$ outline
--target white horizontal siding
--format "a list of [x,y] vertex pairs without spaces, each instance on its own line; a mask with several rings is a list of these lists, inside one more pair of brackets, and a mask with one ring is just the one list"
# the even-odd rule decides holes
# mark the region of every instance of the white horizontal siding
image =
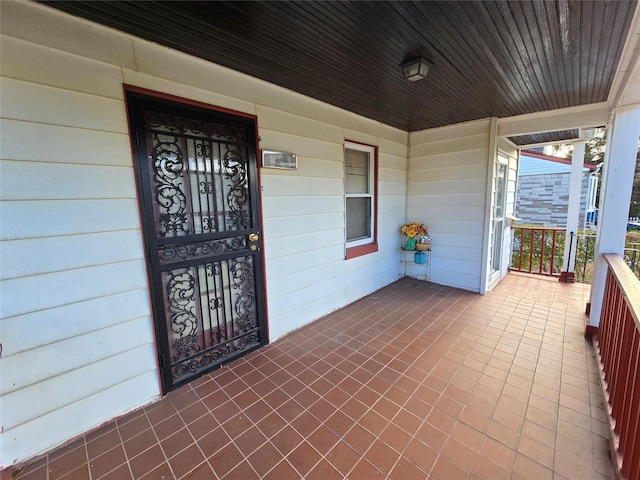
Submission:
[[[270,214],[265,218],[278,217],[294,217],[298,216],[308,218],[311,214],[344,212],[343,201],[342,197],[331,195],[308,197],[310,196],[297,197],[293,200],[282,195],[269,197],[267,195],[270,190],[269,182],[263,174],[263,213],[269,212]],[[277,232],[264,232],[274,234]]]
[[417,184],[435,182],[452,182],[462,180],[481,179],[483,174],[486,178],[486,171],[483,171],[483,166],[486,170],[486,165],[478,164],[466,165],[450,165],[446,167],[426,168],[412,168],[410,182]]
[[[144,263],[141,259],[71,270],[3,280],[0,283],[3,301],[0,307],[0,315],[5,318],[85,300],[146,287],[146,281]],[[66,255],[73,255],[73,251],[67,251]],[[30,296],[26,296],[27,292],[31,292]]]
[[[285,135],[289,135],[318,140],[322,142],[331,142],[335,144],[341,144],[344,140],[344,129],[334,125],[325,122],[312,119],[302,115],[298,115],[280,110],[260,105],[256,105],[256,113],[259,119],[259,126],[267,128],[274,134],[277,132]],[[269,149],[268,139],[262,139],[263,148]],[[313,143],[308,146],[318,145]]]
[[[297,288],[293,292],[291,290],[281,297],[280,296],[269,311],[275,315],[285,315],[288,311],[301,308],[310,303],[314,302],[319,297],[318,292],[331,292],[335,290],[343,293],[345,278],[341,275],[336,277],[328,276],[322,280],[317,281],[311,285]],[[305,324],[303,315],[302,319],[298,319],[297,322],[301,322],[296,327]]]
[[[270,325],[270,335],[277,337],[282,336],[293,329],[303,326],[307,323],[306,318],[319,318],[325,315],[329,312],[334,311],[349,303],[346,291],[342,290],[338,294],[330,293],[322,296],[318,295],[311,301],[301,306],[287,308],[279,310],[278,317],[281,321],[274,325]],[[324,292],[324,290],[319,290],[319,292]]]
[[[450,155],[456,153],[460,153],[471,152],[485,149],[487,144],[487,133],[475,134],[469,133],[465,135],[465,130],[456,125],[452,127],[458,130],[461,136],[457,138],[451,138],[440,140],[436,140],[431,143],[425,144],[421,144],[411,143],[410,154],[412,159],[423,156],[429,156]],[[439,130],[445,129],[449,127],[442,127]]]
[[[11,465],[21,460],[35,456],[49,449],[53,446],[62,444],[70,439],[69,432],[84,432],[96,426],[96,417],[113,418],[122,415],[130,410],[147,404],[159,396],[148,394],[157,389],[158,380],[156,371],[147,371],[141,375],[118,383],[110,388],[98,391],[91,395],[47,414],[36,418],[4,433],[2,437],[2,447],[0,461],[4,465]],[[8,416],[7,412],[3,412],[3,417]]]
[[[435,258],[430,270],[430,276],[432,280],[440,284],[471,291],[478,291],[478,284],[479,282],[477,274],[459,271],[454,271],[448,268],[447,261],[439,261]],[[468,267],[475,268],[475,266],[469,263]]]
[[[3,61],[2,73],[5,78],[25,79],[31,82],[59,88],[119,99],[123,97],[121,69],[116,66],[59,51],[45,46],[39,45],[3,35],[0,50]],[[82,75],[78,75],[78,71],[82,71]]]
[[306,177],[310,178],[314,176],[318,178],[331,179],[342,179],[343,171],[343,167],[342,163],[332,160],[328,160],[306,157],[297,155],[297,168],[293,171],[284,169],[266,168],[263,170],[271,177],[280,176],[286,178],[291,178]]
[[29,313],[2,319],[3,356],[6,357],[59,342],[106,328],[128,322],[133,318],[140,318],[149,314],[149,299],[147,287],[135,290],[130,290],[120,293]]
[[411,158],[409,163],[412,170],[419,170],[421,165],[428,165],[429,169],[444,168],[454,166],[458,167],[468,165],[480,164],[486,152],[486,146],[481,144],[480,148],[469,150],[463,150],[466,155],[460,156],[457,145],[454,141],[448,144],[452,151],[447,151],[443,153],[437,154],[422,147],[422,154],[419,155],[416,148],[412,148],[411,151],[414,156]]
[[483,184],[483,178],[465,179],[456,179],[452,177],[448,180],[436,182],[432,182],[414,183],[410,177],[408,186],[409,194],[408,202],[413,202],[413,195],[436,194],[449,194],[453,192],[463,192],[469,194],[482,194],[486,189],[486,184]]
[[395,254],[382,259],[378,265],[364,265],[365,261],[362,258],[359,265],[354,264],[352,269],[347,268],[344,278],[347,294],[347,301],[350,303],[368,294],[381,288],[388,283],[388,278],[398,279],[399,262],[398,256]]
[[[373,266],[368,270],[369,275],[364,276],[362,271],[344,272],[337,273],[334,268],[334,279],[323,282],[317,289],[314,285],[302,289],[302,295],[307,301],[301,303],[295,293],[281,300],[292,301],[285,310],[279,311],[278,315],[286,320],[271,328],[279,329],[284,325],[292,325],[301,326],[305,324],[300,320],[308,316],[319,317],[339,308],[346,304],[354,301],[386,285],[389,277],[398,278],[399,261],[395,254],[379,265]],[[317,292],[323,292],[337,282],[344,288],[339,289],[336,293],[318,297]],[[281,335],[287,331],[276,330],[275,335]],[[310,296],[306,292],[311,292]],[[316,293],[312,294],[315,289]]]
[[[142,87],[151,90],[178,97],[193,99],[206,104],[250,114],[255,114],[255,104],[232,96],[232,92],[228,95],[210,90],[211,86],[211,78],[208,84],[204,88],[200,88],[147,74],[139,71],[127,70],[123,70],[123,82],[127,85]],[[216,88],[218,85],[218,77],[216,74]],[[191,61],[197,61],[195,58]]]
[[[530,175],[553,174],[564,173],[569,174],[571,171],[571,164],[566,164],[534,157],[530,157],[525,154],[520,155],[519,169],[518,174],[522,176],[525,175]],[[587,171],[587,169],[583,169],[583,171]]]
[[481,214],[482,215],[484,211],[484,207],[480,205],[470,203],[471,206],[440,206],[436,208],[431,208],[429,212],[430,218],[434,221],[451,221],[456,223],[461,222],[482,222]]
[[[475,291],[480,291],[482,271],[482,244],[485,221],[485,210],[489,137],[489,121],[481,121],[417,132],[410,135],[410,153],[408,183],[407,221],[425,221],[432,239],[431,265],[429,269],[430,279],[434,282]],[[412,266],[410,273],[424,275],[423,269]]]
[[403,198],[406,194],[406,186],[404,183],[394,182],[379,182],[378,187],[378,191],[379,195],[384,197],[389,196],[394,196],[398,198]]
[[272,237],[269,238],[268,245],[269,259],[284,258],[293,255],[303,253],[313,252],[318,249],[324,248],[328,246],[343,246],[344,242],[344,232],[342,228],[334,228],[330,230],[317,230],[309,233],[309,234]]
[[2,83],[3,94],[0,98],[0,106],[3,118],[72,127],[120,133],[127,133],[125,109],[123,101],[89,94],[76,92],[19,80],[3,78]]
[[[300,272],[329,263],[340,261],[344,256],[344,244],[335,244],[291,255],[286,257],[268,258],[267,268],[268,270],[268,283],[273,279],[289,275],[295,272]],[[290,290],[295,291],[297,287],[290,284]],[[316,281],[320,280],[316,277]]]
[[[388,184],[392,183],[403,186],[406,194],[406,171],[398,165],[393,167],[389,166],[390,167],[380,166],[379,169],[379,175],[386,180],[382,183]],[[401,164],[404,165],[404,163]]]
[[[0,142],[3,158],[7,160],[19,160],[56,163],[101,165],[131,167],[130,155],[131,149],[129,136],[125,134],[90,130],[78,128],[2,119],[0,123]],[[94,146],[92,152],[87,152],[85,143],[89,143]],[[45,144],[49,147],[42,150],[41,144]]]
[[[381,234],[384,235],[390,232],[397,226],[397,232],[393,231],[398,235],[396,239],[400,240],[400,233],[401,221],[397,220],[403,218],[405,211],[405,202],[401,199],[405,197],[403,194],[402,198],[397,198],[395,202],[386,201],[384,206],[379,209],[379,227],[383,233]],[[390,228],[390,224],[394,225]]]
[[308,196],[334,196],[343,192],[343,179],[326,178],[318,177],[288,177],[280,175],[274,175],[263,182],[263,192],[270,195],[277,196],[295,197]]
[[[136,74],[125,73],[125,81],[138,85],[140,80],[146,82],[147,88],[152,88],[148,85],[156,80],[150,81],[138,74],[143,74],[160,79],[168,80],[178,85],[188,85],[206,91],[214,89],[216,93],[236,99],[235,103],[239,105],[238,101],[279,110],[315,120],[331,125],[369,133],[392,140],[407,136],[404,132],[382,125],[377,122],[350,114],[336,107],[296,94],[288,90],[236,72],[226,68],[219,67],[166,48],[136,39],[134,43],[136,54]],[[215,79],[215,85],[212,85],[212,75]]]
[[315,159],[320,159],[336,161],[342,158],[343,143],[337,143],[328,141],[318,140],[312,137],[307,137],[280,132],[271,130],[264,126],[264,122],[260,122],[260,145],[262,149],[290,152],[294,153],[300,157],[305,157],[311,162]]
[[96,165],[86,165],[51,163],[15,161],[4,160],[1,167],[2,177],[0,181],[1,194],[0,198],[4,200],[57,200],[84,199],[135,198],[135,187],[132,168],[128,167]]
[[139,230],[140,226],[137,201],[133,199],[117,199],[105,200],[79,199],[81,200],[35,201],[8,201],[3,203],[0,212],[0,239],[5,240],[28,238],[48,237],[133,229]]
[[[262,168],[262,173],[265,251],[267,258],[267,276],[269,296],[270,336],[275,338],[397,279],[399,234],[406,203],[406,146],[377,138],[378,128],[371,132],[348,129],[319,128],[318,121],[306,119],[307,111],[297,114],[284,114],[258,107],[256,111],[268,113],[259,117],[261,144],[263,148],[287,151],[298,155],[298,169],[288,171]],[[362,257],[344,261],[344,182],[343,149],[345,140],[354,140],[379,146],[379,195],[378,228],[379,252]]]
[[440,233],[437,238],[432,238],[432,245],[436,246],[441,245],[453,248],[463,248],[482,249],[482,238],[475,234],[467,233]]
[[[140,225],[122,85],[122,67],[77,55],[80,50],[114,58],[133,51],[131,42],[82,27],[73,29],[78,22],[48,13],[40,7],[12,2],[2,6],[2,80],[0,157],[1,233],[2,240],[0,326],[3,338],[2,375],[0,382],[2,439],[1,466],[6,466],[36,455],[110,419],[159,397],[159,388]],[[52,39],[51,31],[66,25],[51,44],[31,42],[20,28],[31,17],[28,32]],[[51,48],[72,32],[79,34],[74,39],[87,41],[70,52]],[[115,49],[115,54],[99,51],[97,37]]]
[[[279,276],[270,276],[268,287],[270,300],[280,299],[280,304],[284,307],[288,306],[282,297],[291,293],[291,284],[296,284],[299,288],[303,288],[315,285],[318,278],[337,278],[341,276],[342,272],[342,261],[336,261],[329,263],[323,263],[316,265],[308,265],[307,268],[299,269],[292,273],[288,272]],[[276,313],[270,310],[270,314]]]
[[[139,230],[117,231],[80,235],[56,236],[23,240],[5,241],[2,246],[3,255],[0,259],[0,267],[3,279],[9,279],[63,271],[77,269],[89,266],[95,266],[128,261],[133,253],[140,259],[144,256]],[[63,255],[64,251],[73,253],[73,255]]]
[[80,22],[71,17],[40,6],[32,5],[26,5],[21,2],[3,2],[0,24],[2,33],[7,36],[28,41],[57,50],[77,55],[84,58],[98,60],[103,63],[120,66],[134,67],[136,63],[132,40],[124,35],[116,33],[112,30],[102,28],[98,28],[85,22]]
[[386,165],[386,160],[388,159],[396,163],[396,167],[405,170],[405,166],[407,158],[408,133],[396,130],[389,133],[394,133],[395,140],[393,141],[380,136],[378,141],[381,164]]
[[[103,388],[107,389],[143,374],[150,370],[146,366],[153,364],[155,353],[151,345],[142,345],[96,361],[77,369],[70,370],[64,374],[58,374],[54,377],[30,385],[3,395],[3,407],[13,414],[3,422],[4,429],[9,430],[61,408],[95,394],[95,377],[100,377]],[[96,347],[103,345],[97,343]],[[93,340],[88,337],[87,341]]]
[[[459,220],[450,217],[449,219],[432,219],[429,224],[429,228],[435,230],[436,232],[441,231],[445,233],[463,235],[471,235],[473,236],[482,235],[484,222],[480,219],[474,220]],[[431,217],[431,210],[427,208],[422,211]],[[438,213],[433,213],[434,216],[438,216]]]
[[464,207],[468,206],[470,202],[478,207],[485,201],[485,197],[484,193],[470,193],[468,192],[463,196],[455,192],[450,192],[448,193],[438,193],[423,195],[416,194],[411,196],[411,204],[422,205],[428,205],[431,207]]
[[[387,209],[391,209],[404,208],[406,201],[406,194],[401,195],[384,195],[379,198],[379,206],[381,215],[383,215]],[[401,226],[401,222],[398,222],[398,233]]]
[[410,135],[411,142],[410,143],[412,147],[427,144],[434,144],[440,142],[444,142],[453,140],[454,144],[458,140],[468,136],[487,135],[488,131],[489,119],[486,120],[474,121],[430,129],[417,132],[412,132]]
[[[400,233],[406,207],[407,133],[216,65],[54,11],[45,6],[26,2],[3,3],[2,28],[1,172],[2,204],[0,215],[3,254],[1,266],[3,352],[1,466],[25,460],[159,396],[159,391],[142,240],[122,83],[257,115],[261,148],[296,153],[299,168],[289,171],[261,168],[262,201],[271,340],[398,279]],[[346,139],[369,143],[379,148],[379,195],[378,228],[379,252],[345,261],[343,147]]]
[[[306,216],[307,218],[303,221],[293,221],[287,217],[273,217],[264,219],[265,232],[278,232],[279,236],[283,237],[300,235],[304,238],[317,232],[328,230],[343,221],[344,213],[341,211],[332,213],[312,213]],[[266,237],[266,241],[270,241],[273,235],[271,233]],[[270,256],[273,254],[269,248],[267,250]]]
[[[440,258],[456,259],[462,262],[476,262],[481,252],[481,245],[474,247],[471,244],[472,242],[470,238],[464,238],[462,245],[453,245],[439,241],[438,244],[433,246],[434,249],[437,248]],[[473,236],[472,238],[477,238],[477,236]]]

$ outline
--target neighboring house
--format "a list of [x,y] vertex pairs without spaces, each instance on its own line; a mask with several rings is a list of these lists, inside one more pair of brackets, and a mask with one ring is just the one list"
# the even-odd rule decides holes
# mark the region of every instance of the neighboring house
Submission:
[[[23,462],[136,408],[158,400],[162,395],[216,367],[399,279],[401,227],[407,220],[425,221],[432,239],[430,281],[483,294],[507,274],[511,232],[505,217],[513,214],[518,148],[545,140],[545,132],[573,135],[581,127],[602,125],[612,117],[633,128],[633,117],[615,110],[622,105],[636,105],[631,80],[617,81],[606,95],[551,112],[533,108],[516,109],[513,99],[522,97],[520,80],[505,110],[476,110],[465,89],[479,76],[479,66],[470,65],[464,88],[452,93],[462,97],[464,114],[453,117],[449,102],[441,108],[441,126],[419,129],[394,127],[178,50],[32,2],[2,1],[1,237],[2,241],[0,468]],[[178,19],[166,14],[172,28],[157,27],[151,17],[165,8],[192,8],[194,2],[85,2],[93,9],[143,8],[145,32],[185,41],[200,40],[196,30],[179,30]],[[295,153],[296,158],[275,155],[291,169],[260,168],[260,150]],[[618,37],[622,70],[635,68],[623,28]],[[384,70],[399,76],[396,85],[415,98],[419,84],[408,84],[390,63]],[[360,8],[359,3],[320,2],[314,8]],[[396,2],[373,2],[381,8],[414,8]],[[220,46],[241,42],[230,34],[217,39]],[[362,81],[363,97],[386,108],[387,99],[369,98]],[[378,29],[370,39],[357,41],[357,47],[381,40]],[[260,2],[238,2],[238,8],[264,8]],[[444,59],[438,76],[456,73]],[[336,51],[335,75],[342,81],[341,62]],[[499,75],[495,92],[510,90]],[[259,35],[250,54],[262,51]],[[286,29],[275,23],[271,28],[278,36]],[[81,2],[59,2],[71,9]],[[429,92],[428,101],[445,93]],[[365,24],[347,19],[344,26]],[[116,21],[130,18],[116,11]],[[329,61],[310,52],[316,62]],[[274,1],[268,8],[286,8]],[[297,70],[285,74],[295,81]]]
[[[520,151],[516,211],[517,223],[539,225],[558,228],[565,228],[567,224],[571,167],[571,160],[553,156],[529,150]],[[595,164],[584,163],[580,203],[579,224],[583,229],[596,227],[590,220],[595,210],[595,202],[597,191],[599,170]]]

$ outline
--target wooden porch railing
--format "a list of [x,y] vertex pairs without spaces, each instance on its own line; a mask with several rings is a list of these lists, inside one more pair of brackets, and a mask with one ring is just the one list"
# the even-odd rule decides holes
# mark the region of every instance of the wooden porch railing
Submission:
[[611,435],[611,450],[617,478],[629,480],[640,480],[640,287],[640,283],[620,256],[613,254],[604,254],[608,269],[599,329],[595,341],[599,359],[602,384],[607,406]]
[[564,252],[565,230],[546,227],[533,227],[515,226],[513,232],[512,261],[510,270],[552,276],[560,276],[561,272]]

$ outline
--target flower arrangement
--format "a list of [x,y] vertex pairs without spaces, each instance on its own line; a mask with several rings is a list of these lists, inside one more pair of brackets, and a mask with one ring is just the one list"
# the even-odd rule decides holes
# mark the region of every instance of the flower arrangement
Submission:
[[424,223],[416,222],[411,222],[413,223],[404,224],[401,229],[401,233],[405,235],[410,238],[414,238],[420,236],[427,235],[427,228]]
[[[411,222],[413,223],[404,224],[401,229],[401,233],[407,236],[407,239],[402,248],[405,250],[429,249],[430,240],[428,236],[427,227],[422,222]],[[419,243],[423,248],[417,248]]]

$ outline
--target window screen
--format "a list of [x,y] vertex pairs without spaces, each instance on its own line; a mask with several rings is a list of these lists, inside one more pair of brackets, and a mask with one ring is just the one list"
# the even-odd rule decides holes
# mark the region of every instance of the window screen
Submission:
[[346,217],[347,241],[352,241],[361,239],[371,237],[371,199],[366,197],[348,197],[346,200]]
[[366,242],[373,239],[372,224],[373,210],[372,178],[372,155],[370,147],[356,148],[346,147],[345,152],[345,184],[346,242]]
[[346,149],[345,159],[346,177],[346,194],[356,194],[369,193],[369,165],[370,161],[368,152],[348,149]]

